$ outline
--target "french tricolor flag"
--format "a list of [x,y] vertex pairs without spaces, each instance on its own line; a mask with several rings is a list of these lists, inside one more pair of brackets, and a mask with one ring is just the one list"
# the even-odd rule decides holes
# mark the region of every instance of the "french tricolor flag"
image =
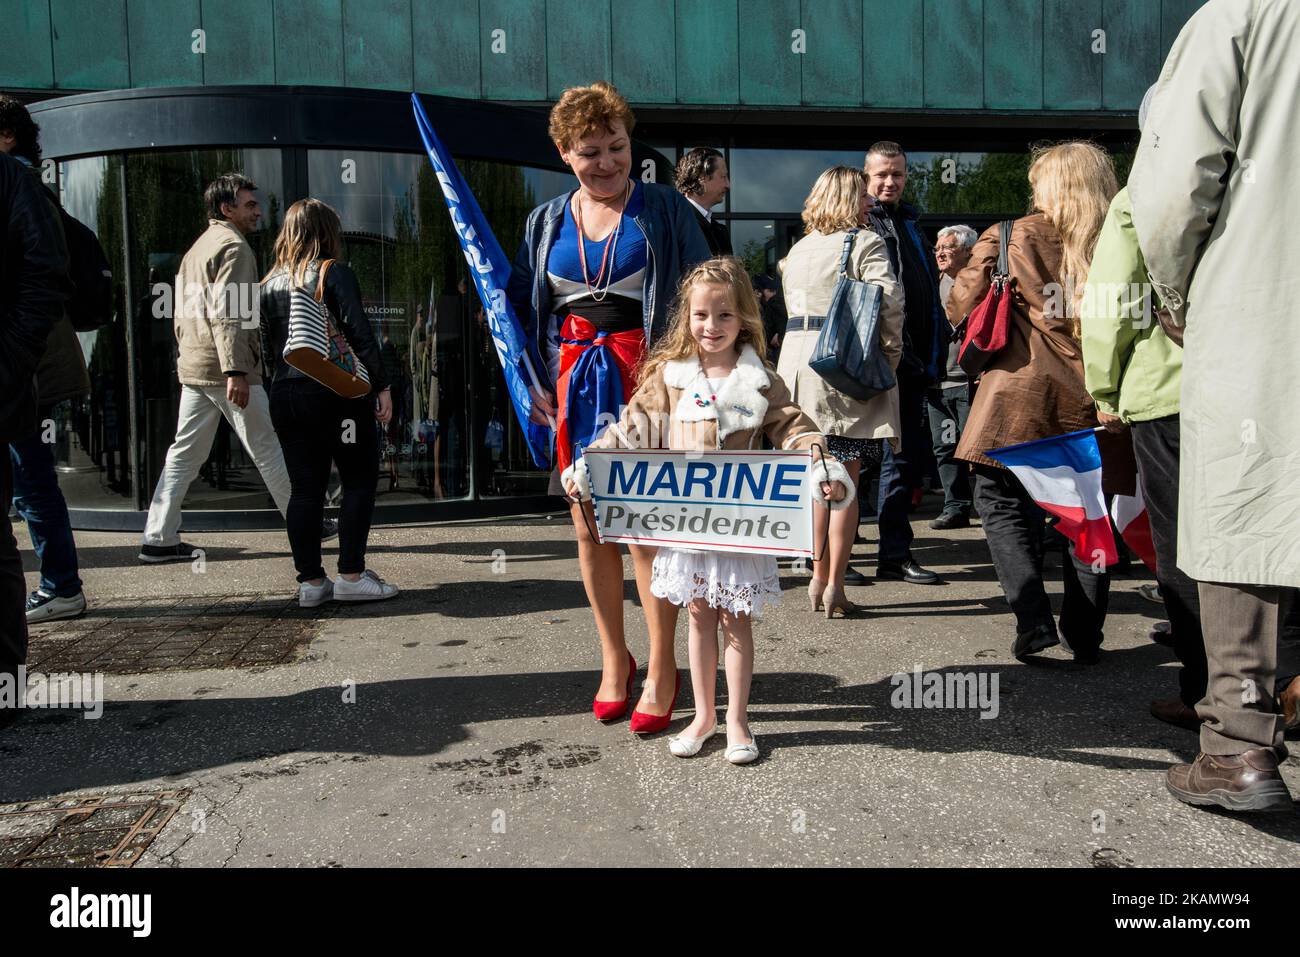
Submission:
[[1115,494],[1112,499],[1111,516],[1124,541],[1154,575],[1157,571],[1156,555],[1149,518],[1142,493],[1140,483],[1135,485],[1133,495]]
[[1040,507],[1060,521],[1054,527],[1074,543],[1074,553],[1081,561],[1091,564],[1100,559],[1104,566],[1115,564],[1118,555],[1102,487],[1102,459],[1094,430],[1091,429],[988,451],[987,455],[1009,468]]

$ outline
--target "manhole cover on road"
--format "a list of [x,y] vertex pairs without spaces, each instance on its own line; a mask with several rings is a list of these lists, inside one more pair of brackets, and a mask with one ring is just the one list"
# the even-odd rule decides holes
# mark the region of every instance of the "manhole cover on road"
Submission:
[[272,665],[295,660],[315,636],[321,620],[335,613],[328,605],[306,611],[297,607],[296,598],[237,595],[172,598],[129,598],[96,599],[82,618],[31,627],[28,654],[28,672],[74,672],[129,673]]
[[131,867],[188,798],[189,790],[167,791],[91,796],[0,805],[0,867],[11,868],[41,867]]

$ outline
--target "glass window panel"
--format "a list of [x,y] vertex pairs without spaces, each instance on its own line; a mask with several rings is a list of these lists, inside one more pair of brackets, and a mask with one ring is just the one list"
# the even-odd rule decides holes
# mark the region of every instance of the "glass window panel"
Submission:
[[[490,339],[481,303],[474,297],[471,304],[472,320],[468,342],[471,378],[477,399],[472,406],[471,420],[477,467],[476,483],[480,497],[528,494],[545,494],[548,475],[535,468],[507,392],[500,364]],[[521,244],[526,216],[538,204],[578,188],[577,179],[569,174],[485,161],[459,161],[460,168],[507,256],[513,257]],[[454,240],[447,210],[439,192],[437,214],[444,230]],[[455,260],[462,276],[466,275],[464,259],[458,254]]]
[[[908,154],[908,180],[904,197],[930,215],[984,214],[989,215],[1022,214],[1028,208],[1029,192],[1027,173],[1031,155],[1027,153],[988,153],[949,151],[917,151]],[[866,150],[785,150],[737,149],[731,150],[731,212],[765,212],[797,215],[818,175],[836,164],[862,168]],[[1123,171],[1123,157],[1117,157],[1117,167]]]
[[918,152],[909,155],[908,178],[904,198],[918,206],[928,215],[1021,215],[1028,209],[1030,189],[1027,176],[1030,159],[1029,153]]
[[730,211],[738,212],[798,213],[803,207],[804,201],[817,176],[831,166],[846,165],[861,168],[864,156],[864,151],[732,149],[730,155]]
[[[423,155],[313,149],[308,155],[309,192],[338,210],[344,225],[347,257],[356,273],[393,382],[394,416],[381,441],[380,505],[478,496],[544,494],[547,476],[533,466],[505,390],[499,362],[491,345],[479,300],[467,284],[467,267],[431,165]],[[540,202],[577,186],[572,176],[493,162],[462,160],[458,164],[504,251],[514,257],[528,212]]]
[[[267,272],[284,209],[280,150],[215,149],[128,155],[126,162],[127,208],[130,222],[135,360],[139,373],[137,384],[138,419],[144,437],[143,498],[148,502],[175,434],[180,387],[176,377],[176,339],[167,304],[159,302],[165,287],[172,286],[182,257],[208,226],[203,194],[207,184],[224,172],[240,171],[258,184],[263,215],[257,231],[247,237],[258,260],[259,276]],[[183,502],[186,509],[257,509],[274,507],[257,467],[223,418],[208,458]]]
[[727,225],[730,231],[733,249],[736,255],[741,258],[751,276],[762,274],[776,275],[776,262],[780,258],[778,254],[777,233],[774,220],[730,220]]
[[121,223],[121,160],[117,157],[94,157],[60,163],[59,170],[60,200],[68,213],[96,232],[114,274],[116,314],[113,322],[101,329],[77,334],[91,383],[90,397],[63,401],[47,413],[56,423],[55,455],[60,487],[73,508],[134,509],[136,485],[130,462],[130,427],[126,325],[120,313],[124,297],[124,277],[120,274],[124,257]]

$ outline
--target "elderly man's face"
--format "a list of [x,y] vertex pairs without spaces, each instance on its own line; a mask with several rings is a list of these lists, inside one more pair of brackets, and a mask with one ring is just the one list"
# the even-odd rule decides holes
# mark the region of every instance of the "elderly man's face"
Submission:
[[971,255],[971,250],[963,245],[955,235],[948,234],[938,240],[935,247],[936,263],[940,271],[954,278],[967,263]]

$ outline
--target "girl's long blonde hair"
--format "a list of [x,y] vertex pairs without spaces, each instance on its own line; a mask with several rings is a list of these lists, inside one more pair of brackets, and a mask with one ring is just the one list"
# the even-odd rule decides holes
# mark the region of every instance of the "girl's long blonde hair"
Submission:
[[1079,339],[1078,313],[1097,240],[1111,201],[1119,189],[1111,157],[1101,148],[1089,141],[1073,141],[1036,149],[1028,174],[1032,190],[1034,209],[1043,214],[1059,232],[1063,243],[1062,286],[1069,291],[1073,334]]
[[727,289],[740,319],[740,328],[736,342],[737,353],[746,344],[752,346],[760,359],[767,365],[765,335],[760,308],[747,272],[739,259],[728,256],[714,258],[698,264],[680,282],[668,330],[646,356],[639,372],[638,383],[648,381],[666,362],[698,355],[698,346],[690,331],[691,295],[697,285],[717,285]]
[[814,233],[829,234],[860,226],[862,196],[868,190],[868,183],[861,169],[842,165],[829,168],[819,175],[806,199],[802,213],[805,235]]
[[274,246],[274,262],[271,268],[272,273],[282,268],[289,273],[293,285],[302,285],[307,267],[316,260],[341,258],[342,249],[342,229],[340,217],[332,207],[320,200],[309,198],[293,203],[286,211],[282,227]]

